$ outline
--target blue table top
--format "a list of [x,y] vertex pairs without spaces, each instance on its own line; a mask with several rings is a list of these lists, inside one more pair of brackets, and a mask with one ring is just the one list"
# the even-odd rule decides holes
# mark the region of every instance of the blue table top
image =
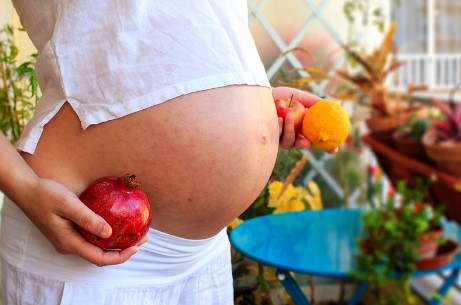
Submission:
[[[360,217],[364,210],[356,209],[326,209],[314,211],[310,210],[306,211],[267,215],[247,220],[231,231],[230,238],[231,244],[244,255],[258,262],[284,270],[313,275],[337,278],[349,278],[349,273],[353,266],[357,240],[361,233],[361,224]],[[453,237],[460,241],[460,234],[458,229]]]

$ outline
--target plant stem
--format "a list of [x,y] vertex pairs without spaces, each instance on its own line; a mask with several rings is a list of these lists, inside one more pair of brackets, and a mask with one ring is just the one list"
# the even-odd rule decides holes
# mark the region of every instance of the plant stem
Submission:
[[299,173],[304,166],[307,161],[308,157],[307,154],[303,154],[303,155],[299,161],[297,162],[295,166],[291,171],[289,175],[285,181],[280,192],[278,196],[278,200],[281,197],[286,190],[290,184],[292,184]]

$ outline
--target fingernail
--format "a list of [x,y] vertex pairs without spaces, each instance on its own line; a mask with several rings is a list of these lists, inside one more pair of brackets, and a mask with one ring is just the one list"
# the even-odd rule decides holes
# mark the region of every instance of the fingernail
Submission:
[[99,236],[103,236],[104,234],[104,224],[99,224],[98,230],[98,234]]
[[104,238],[107,237],[109,237],[111,233],[111,230],[109,226],[105,224],[101,223],[99,226],[98,233],[98,235]]
[[300,146],[304,149],[310,148],[310,142],[307,140],[300,140]]

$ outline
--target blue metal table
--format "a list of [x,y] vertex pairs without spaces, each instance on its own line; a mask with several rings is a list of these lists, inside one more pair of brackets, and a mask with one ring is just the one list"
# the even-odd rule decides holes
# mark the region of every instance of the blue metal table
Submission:
[[[361,225],[360,216],[363,211],[359,209],[323,209],[325,210],[294,212],[268,215],[254,218],[246,221],[233,230],[230,235],[231,244],[245,256],[263,264],[274,267],[281,282],[294,301],[298,305],[311,305],[289,272],[305,274],[315,276],[353,280],[348,274],[353,267],[357,239],[361,233]],[[441,268],[416,272],[414,276],[420,276],[448,270],[452,271],[438,291],[439,295],[444,296],[457,280],[461,263],[461,256],[458,254],[451,264]],[[357,303],[367,288],[367,283],[360,283],[348,303],[348,305],[353,305]],[[456,240],[461,240],[461,232],[458,225],[447,226],[446,236]],[[438,298],[433,298],[429,304],[434,305],[440,304]]]

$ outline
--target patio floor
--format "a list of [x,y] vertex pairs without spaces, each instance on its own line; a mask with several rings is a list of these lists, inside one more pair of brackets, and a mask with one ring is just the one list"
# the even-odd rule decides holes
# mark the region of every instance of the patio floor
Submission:
[[[324,282],[320,281],[320,283],[315,286],[315,295],[316,301],[320,304],[327,304],[327,302],[338,298],[340,294],[340,287],[337,283],[325,281]],[[437,275],[433,275],[431,276],[418,278],[413,280],[412,283],[414,290],[424,298],[424,296],[429,296],[431,292],[435,291],[442,281],[442,277]],[[461,305],[461,289],[453,289],[449,294],[449,303],[445,302],[444,305]],[[346,296],[352,294],[355,286],[352,284],[345,284],[345,292]],[[369,300],[369,296],[365,295],[361,303],[365,305],[374,304]],[[310,289],[304,284],[301,289],[308,295],[310,295]],[[3,202],[3,196],[0,192],[0,210]],[[458,284],[461,288],[461,277],[458,281]],[[420,304],[424,304],[424,302],[419,301],[416,305]],[[0,297],[0,305],[3,305],[2,299]],[[1,297],[1,290],[0,295]]]

